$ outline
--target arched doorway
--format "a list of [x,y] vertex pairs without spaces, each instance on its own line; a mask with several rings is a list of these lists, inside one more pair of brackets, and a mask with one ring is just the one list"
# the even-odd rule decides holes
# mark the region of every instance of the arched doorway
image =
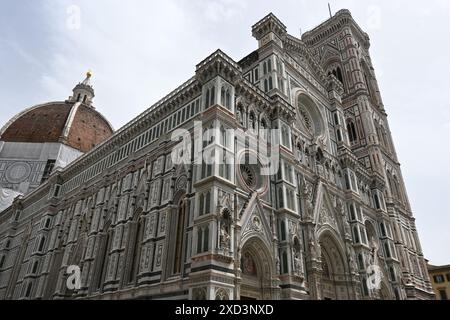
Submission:
[[241,262],[240,260],[241,276],[242,280],[240,290],[240,300],[256,300],[271,299],[275,296],[271,286],[273,270],[273,260],[266,246],[259,238],[252,238],[245,243],[241,252]]
[[345,300],[349,299],[349,284],[347,280],[346,271],[343,255],[333,236],[327,233],[320,237],[321,257],[322,265],[321,286],[321,297],[325,300]]

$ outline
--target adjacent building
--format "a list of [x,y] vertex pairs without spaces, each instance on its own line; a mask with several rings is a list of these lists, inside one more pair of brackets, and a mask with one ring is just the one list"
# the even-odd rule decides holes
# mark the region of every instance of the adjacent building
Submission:
[[[430,299],[434,296],[386,114],[369,52],[370,38],[356,23],[347,9],[342,11],[299,38],[288,34],[286,27],[274,14],[269,14],[251,28],[259,48],[238,62],[218,50],[197,65],[193,77],[116,132],[104,142],[78,146],[82,150],[93,149],[64,168],[53,171],[42,184],[0,214],[0,299],[366,299]],[[68,286],[70,270],[80,270],[80,287]],[[56,134],[61,141],[78,141],[79,134]],[[90,100],[77,94],[71,101],[81,106]]]
[[432,283],[433,289],[435,293],[437,300],[449,300],[450,296],[450,265],[440,266],[428,265],[428,270]]

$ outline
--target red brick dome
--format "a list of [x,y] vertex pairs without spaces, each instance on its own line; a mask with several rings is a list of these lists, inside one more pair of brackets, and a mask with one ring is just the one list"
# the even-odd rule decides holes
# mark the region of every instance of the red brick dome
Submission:
[[11,142],[45,143],[56,142],[63,143],[76,149],[82,152],[87,152],[108,138],[113,134],[113,129],[109,122],[98,112],[93,108],[84,104],[78,104],[72,101],[54,102],[40,105],[27,109],[16,116],[7,123],[0,132],[0,141]]

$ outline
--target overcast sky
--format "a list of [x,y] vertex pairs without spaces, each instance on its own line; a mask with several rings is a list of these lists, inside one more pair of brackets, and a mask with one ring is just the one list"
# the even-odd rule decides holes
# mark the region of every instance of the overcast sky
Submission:
[[450,141],[450,69],[448,57],[450,50],[450,0],[422,1],[293,0],[285,1],[254,0],[250,1],[228,0],[203,1],[197,0],[146,1],[140,0],[41,1],[29,0],[0,0],[0,126],[21,110],[39,103],[66,99],[77,82],[81,81],[89,68],[94,72],[93,81],[96,93],[95,105],[117,129],[195,74],[195,65],[219,47],[237,61],[256,49],[257,44],[251,35],[251,26],[272,11],[287,27],[290,34],[297,36],[319,24],[329,17],[327,2],[331,2],[332,12],[347,7],[362,28],[369,33],[371,40],[371,53],[407,186],[425,256],[434,264],[450,264],[450,215],[447,196],[450,198]]

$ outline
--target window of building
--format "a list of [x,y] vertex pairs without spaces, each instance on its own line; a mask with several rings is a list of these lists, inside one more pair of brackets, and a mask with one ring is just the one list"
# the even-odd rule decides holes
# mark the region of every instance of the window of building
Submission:
[[215,104],[215,86],[212,86],[212,87],[206,90],[205,101],[205,109],[207,109],[213,105]]
[[56,161],[54,160],[48,160],[44,169],[43,175],[41,180],[41,184],[48,180],[54,168]]
[[295,211],[295,195],[294,191],[290,189],[286,189],[286,195],[287,205],[288,209]]
[[44,247],[45,241],[46,240],[45,237],[42,237],[39,244],[38,251],[38,252],[42,252]]
[[228,140],[227,137],[227,130],[222,126],[221,125],[220,132],[220,136],[221,144],[223,147],[227,147],[228,146],[227,141]]
[[282,145],[289,149],[291,149],[291,145],[290,136],[289,128],[285,125],[282,125],[281,132],[281,139]]
[[284,201],[283,188],[281,187],[279,187],[278,192],[278,206],[279,208],[283,208],[284,206]]
[[353,229],[354,242],[356,243],[360,243],[359,229],[355,226]]
[[32,274],[36,274],[38,267],[38,261],[35,261],[33,265],[32,272]]
[[391,267],[389,268],[390,274],[390,280],[394,282],[396,281],[396,278],[395,271],[393,267]]
[[347,123],[347,129],[349,137],[350,142],[353,143],[357,141],[358,139],[355,123],[354,124],[353,120],[348,120]]
[[31,281],[30,283],[28,283],[26,292],[25,297],[29,298],[31,295],[32,285]]
[[199,215],[203,215],[204,213],[204,200],[205,198],[203,194],[200,194],[199,199]]
[[49,218],[47,218],[45,224],[45,228],[48,229],[50,227],[51,219]]
[[203,253],[208,251],[209,249],[209,226],[204,226],[206,227],[199,227],[197,233],[197,254]]
[[389,244],[386,242],[384,245],[385,253],[387,258],[390,258],[391,257],[391,253]]
[[445,279],[443,275],[436,275],[432,278],[434,278],[434,282],[437,283],[444,283],[445,281]]
[[450,274],[447,274],[446,277],[448,282],[450,282]]
[[282,220],[280,224],[280,230],[281,240],[284,241],[286,240],[286,225],[284,220]]
[[4,265],[5,259],[6,259],[4,254],[0,259],[0,269],[2,269]]
[[351,221],[355,221],[356,219],[356,210],[354,204],[350,204],[350,211],[349,209],[350,215],[350,219]]
[[339,125],[340,124],[339,117],[338,113],[334,113],[334,119],[335,125]]
[[291,165],[287,163],[285,163],[284,166],[284,172],[285,180],[291,183],[293,183],[293,169]]
[[443,290],[439,290],[440,301],[441,300],[448,300],[448,297],[445,289],[441,289]]
[[287,252],[285,251],[283,251],[282,256],[283,273],[283,274],[287,274],[289,272],[288,269],[288,261]]

